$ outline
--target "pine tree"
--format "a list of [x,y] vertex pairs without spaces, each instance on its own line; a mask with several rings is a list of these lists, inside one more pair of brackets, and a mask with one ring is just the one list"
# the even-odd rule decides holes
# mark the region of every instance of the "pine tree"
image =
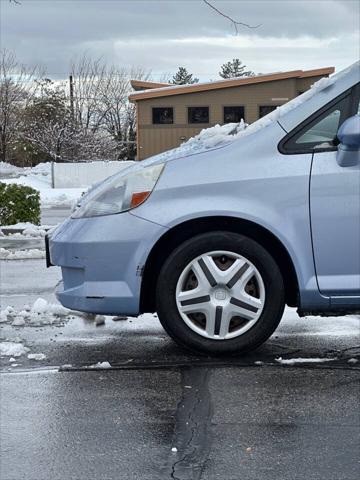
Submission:
[[246,67],[238,58],[234,58],[233,60],[223,64],[221,67],[221,71],[219,73],[220,76],[225,79],[233,78],[238,77],[246,77],[253,76],[254,72],[245,70]]
[[168,82],[177,85],[191,84],[198,83],[199,79],[197,78],[193,78],[193,75],[188,72],[185,67],[179,67],[178,71],[176,73],[170,81]]

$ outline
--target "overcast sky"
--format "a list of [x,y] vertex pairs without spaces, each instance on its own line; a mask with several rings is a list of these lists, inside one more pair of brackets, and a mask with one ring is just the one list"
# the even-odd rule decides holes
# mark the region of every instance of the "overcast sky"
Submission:
[[359,59],[359,33],[360,13],[358,0],[251,0],[210,0],[212,4],[237,20],[253,25],[262,24],[258,29],[239,28],[239,34],[235,36],[233,27],[230,22],[218,15],[200,0],[20,0],[22,5],[16,5],[6,0],[1,0],[1,47],[13,50],[21,62],[41,64],[49,77],[62,78],[68,76],[70,61],[83,52],[95,57],[102,56],[108,61],[123,67],[140,66],[151,70],[155,79],[160,78],[163,73],[176,71],[179,65],[184,66],[202,80],[216,79],[221,64],[235,57],[239,58],[252,70],[259,73],[297,69],[308,69],[331,66],[341,69]]

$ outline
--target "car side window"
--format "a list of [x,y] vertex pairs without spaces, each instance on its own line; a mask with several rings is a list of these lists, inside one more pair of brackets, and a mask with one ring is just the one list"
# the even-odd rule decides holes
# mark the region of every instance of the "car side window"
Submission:
[[345,120],[349,117],[360,113],[360,83],[358,83],[350,89],[346,91],[306,119],[284,137],[283,137],[278,146],[280,153],[287,155],[291,155],[327,151],[336,151],[339,143],[337,136],[338,129]]
[[341,116],[341,112],[339,108],[337,108],[307,130],[303,133],[295,140],[296,144],[302,145],[303,144],[316,144],[316,146],[323,144],[324,142],[333,143],[335,141],[337,132],[339,127]]
[[349,93],[338,100],[334,102],[326,108],[321,111],[316,115],[313,116],[294,131],[286,138],[281,150],[288,154],[295,153],[305,153],[314,151],[335,149],[338,143],[337,136],[337,132],[340,126],[347,117],[350,116],[351,108],[351,95]]

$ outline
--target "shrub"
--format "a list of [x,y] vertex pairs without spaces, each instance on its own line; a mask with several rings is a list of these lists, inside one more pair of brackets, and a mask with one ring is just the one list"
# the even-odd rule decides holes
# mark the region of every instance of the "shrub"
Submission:
[[21,222],[30,222],[34,224],[40,224],[40,193],[36,190],[30,187],[16,184],[5,184],[0,182],[0,225],[9,225]]

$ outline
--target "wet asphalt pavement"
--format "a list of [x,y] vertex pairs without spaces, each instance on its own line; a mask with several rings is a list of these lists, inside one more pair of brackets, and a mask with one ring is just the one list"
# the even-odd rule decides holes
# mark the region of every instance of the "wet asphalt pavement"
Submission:
[[[164,479],[193,480],[353,480],[359,477],[360,431],[360,364],[348,359],[360,359],[360,339],[357,319],[315,318],[298,319],[295,311],[287,310],[282,324],[270,340],[249,356],[233,359],[214,359],[189,354],[178,347],[168,338],[155,317],[148,316],[116,321],[109,317],[104,325],[96,326],[93,320],[77,317],[52,325],[16,327],[1,323],[1,340],[20,340],[34,353],[45,353],[46,359],[42,361],[29,360],[25,355],[16,359],[17,367],[10,366],[8,357],[1,357],[0,480],[160,480]],[[1,262],[1,306],[13,305],[17,310],[26,303],[33,303],[39,296],[55,302],[52,292],[60,274],[57,268],[46,270],[42,260]],[[333,359],[329,362],[291,366],[280,364],[275,358],[316,357]],[[109,361],[112,369],[91,368],[95,363]]]

